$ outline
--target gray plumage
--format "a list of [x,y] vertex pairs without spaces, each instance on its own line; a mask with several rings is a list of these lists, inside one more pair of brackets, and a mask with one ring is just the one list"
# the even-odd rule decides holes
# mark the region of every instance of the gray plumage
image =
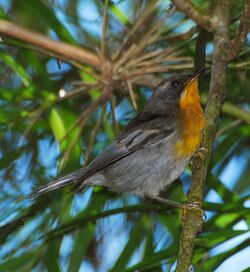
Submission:
[[191,157],[180,159],[168,155],[174,153],[173,149],[181,134],[180,132],[178,102],[184,87],[185,81],[190,78],[190,74],[172,77],[164,81],[158,86],[140,114],[130,122],[115,142],[108,147],[87,167],[71,173],[47,184],[39,188],[32,193],[31,197],[34,198],[67,185],[72,184],[73,188],[78,191],[89,185],[99,185],[107,187],[118,192],[127,192],[136,194],[142,196],[156,196],[164,187],[172,182],[182,174],[186,167]]

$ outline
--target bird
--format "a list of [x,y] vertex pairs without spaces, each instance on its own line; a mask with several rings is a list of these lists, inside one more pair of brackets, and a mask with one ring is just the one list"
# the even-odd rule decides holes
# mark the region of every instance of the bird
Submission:
[[[116,140],[111,144],[102,152],[86,167],[81,168],[35,189],[30,196],[33,199],[71,184],[74,191],[81,191],[87,186],[103,186],[113,191],[121,193],[130,193],[138,196],[161,201],[165,203],[167,201],[160,197],[160,193],[169,185],[177,179],[185,170],[192,157],[201,144],[203,131],[205,126],[205,118],[200,100],[198,84],[199,77],[205,69],[204,68],[192,74],[184,74],[174,75],[164,80],[158,85],[140,113],[128,123]],[[169,203],[171,206],[171,199]]]

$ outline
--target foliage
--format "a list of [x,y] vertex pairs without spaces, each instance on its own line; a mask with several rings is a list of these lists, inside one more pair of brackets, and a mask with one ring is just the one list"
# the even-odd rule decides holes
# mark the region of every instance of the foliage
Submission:
[[[199,28],[181,13],[171,10],[167,11],[167,1],[94,1],[74,0],[56,1],[50,0],[22,1],[6,1],[0,8],[1,17],[59,40],[91,49],[95,53],[112,60],[116,77],[112,88],[102,78],[104,72],[87,65],[80,65],[73,62],[60,64],[57,59],[38,48],[3,37],[0,49],[0,181],[2,188],[0,194],[1,220],[0,239],[2,244],[0,251],[0,271],[45,271],[162,271],[173,271],[177,257],[179,237],[182,223],[181,211],[127,195],[116,194],[103,188],[89,188],[83,193],[75,196],[66,189],[35,201],[27,199],[28,194],[35,188],[56,176],[76,169],[92,160],[105,146],[113,140],[122,128],[143,106],[154,84],[148,80],[138,84],[133,82],[135,77],[168,76],[173,73],[192,71]],[[249,204],[250,126],[240,117],[227,112],[222,112],[209,171],[205,207],[207,218],[202,231],[198,238],[193,263],[195,271],[215,271],[221,263],[249,246],[249,225],[250,221]],[[248,45],[237,59],[229,64],[227,103],[242,108],[249,117],[249,69],[250,57]],[[166,192],[167,197],[182,202],[186,201],[185,192],[189,189],[190,172],[186,171],[181,182],[176,181]],[[206,49],[206,65],[210,67],[213,48],[210,39]],[[207,94],[209,82],[209,73],[201,81],[202,93]],[[238,25],[239,12],[235,11],[235,20],[231,24],[233,30]],[[205,9],[212,5],[210,1],[197,1]],[[236,239],[236,243],[226,246],[222,245],[230,239]],[[106,22],[106,39],[101,24]]]

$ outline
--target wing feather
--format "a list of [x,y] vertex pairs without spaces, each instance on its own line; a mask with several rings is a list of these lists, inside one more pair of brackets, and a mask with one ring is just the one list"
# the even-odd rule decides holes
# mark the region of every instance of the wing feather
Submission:
[[119,160],[120,160],[141,149],[145,147],[155,143],[169,136],[173,131],[172,129],[167,130],[156,128],[158,129],[138,129],[119,138],[116,142],[112,144],[97,157],[87,168],[84,177],[89,176],[97,172]]

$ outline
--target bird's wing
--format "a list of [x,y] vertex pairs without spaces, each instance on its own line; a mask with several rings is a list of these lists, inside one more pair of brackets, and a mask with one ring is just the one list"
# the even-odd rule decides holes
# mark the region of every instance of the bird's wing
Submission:
[[84,177],[85,178],[97,172],[119,160],[120,160],[137,151],[145,147],[155,143],[169,136],[173,133],[173,128],[169,127],[159,126],[160,120],[158,120],[163,118],[155,118],[153,126],[144,125],[140,125],[136,128],[130,131],[127,131],[120,136],[117,141],[112,144],[97,157],[87,168]]
[[90,176],[115,162],[124,158],[137,151],[168,137],[172,134],[174,130],[170,124],[174,125],[172,121],[167,124],[168,118],[162,117],[146,116],[151,118],[143,119],[140,114],[137,118],[133,119],[118,139],[105,150],[86,168],[82,168],[67,175],[59,178],[47,184],[36,189],[29,197],[33,199],[47,193],[58,189],[70,184],[74,184],[73,188],[77,189],[82,182]]

